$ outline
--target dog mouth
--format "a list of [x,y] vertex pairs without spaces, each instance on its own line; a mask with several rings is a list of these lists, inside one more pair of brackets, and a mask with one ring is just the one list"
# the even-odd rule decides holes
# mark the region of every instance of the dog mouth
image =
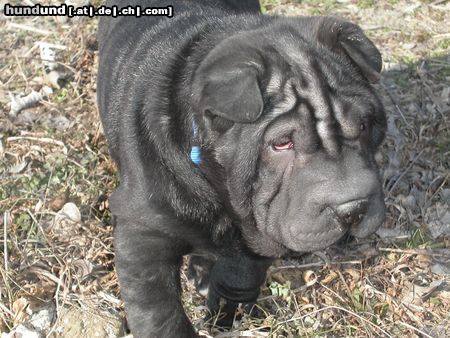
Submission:
[[298,226],[290,227],[285,235],[283,235],[284,231],[282,231],[283,243],[288,248],[297,252],[308,252],[325,249],[339,241],[348,231],[334,215],[332,210],[327,208],[322,213],[322,217],[327,219],[325,226],[321,226],[320,228],[313,231],[305,231]]
[[384,204],[382,198],[379,202],[370,200],[370,207],[365,215],[348,216],[347,221],[342,220],[342,215],[337,214],[333,207],[325,207],[309,224],[316,224],[315,227],[305,227],[301,225],[306,223],[293,223],[290,226],[285,224],[277,227],[272,227],[270,232],[267,228],[262,229],[257,224],[253,231],[244,233],[247,242],[254,251],[264,256],[273,257],[280,257],[291,254],[295,252],[300,254],[324,250],[335,245],[338,245],[348,238],[365,238],[377,230],[384,220]]
[[[313,230],[308,231],[302,226],[298,224],[293,224],[289,226],[280,227],[280,239],[283,245],[291,250],[298,252],[308,252],[325,249],[335,244],[348,235],[359,238],[363,238],[368,236],[374,232],[382,223],[384,219],[384,213],[380,203],[367,199],[354,199],[334,207],[326,206],[315,219],[316,227],[306,227]],[[375,207],[370,209],[369,203]]]

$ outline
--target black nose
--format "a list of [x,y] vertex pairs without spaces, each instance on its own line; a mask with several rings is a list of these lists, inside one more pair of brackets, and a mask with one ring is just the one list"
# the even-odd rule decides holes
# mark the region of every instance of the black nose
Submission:
[[368,203],[368,199],[360,199],[358,200],[353,200],[340,205],[334,208],[335,213],[341,223],[346,226],[350,226],[359,224],[364,217],[367,211]]

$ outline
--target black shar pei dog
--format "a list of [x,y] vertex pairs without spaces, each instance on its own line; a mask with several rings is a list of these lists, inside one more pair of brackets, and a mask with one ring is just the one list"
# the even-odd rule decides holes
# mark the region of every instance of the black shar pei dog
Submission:
[[[379,79],[382,62],[380,53],[358,26],[333,17],[282,17],[261,15],[258,0],[111,1],[106,6],[173,7],[173,17],[148,16],[144,17],[121,16],[101,19],[99,29],[100,63],[98,77],[98,103],[111,154],[118,165],[120,185],[110,197],[110,207],[114,216],[116,264],[131,331],[137,337],[195,337],[196,333],[184,311],[180,298],[180,269],[183,255],[212,255],[214,263],[200,266],[207,268],[208,306],[213,313],[221,310],[227,314],[222,323],[229,323],[238,304],[254,305],[272,258],[295,252],[310,252],[326,248],[347,234],[361,238],[372,233],[383,223],[385,210],[382,188],[374,155],[384,136],[386,124],[383,107],[371,84]],[[192,259],[191,272],[199,270]]]

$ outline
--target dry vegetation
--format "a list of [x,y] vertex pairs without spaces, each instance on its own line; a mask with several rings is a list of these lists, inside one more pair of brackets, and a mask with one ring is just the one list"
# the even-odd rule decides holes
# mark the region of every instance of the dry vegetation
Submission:
[[[203,335],[221,337],[284,337],[329,336],[450,337],[450,191],[449,183],[450,131],[450,5],[448,1],[347,0],[301,1],[264,0],[265,12],[286,15],[325,14],[342,16],[361,25],[384,53],[385,69],[379,90],[385,102],[389,118],[388,136],[379,159],[382,164],[388,214],[385,226],[369,240],[345,243],[323,253],[279,262],[270,270],[267,286],[263,289],[259,303],[260,319],[244,316],[231,332],[208,331],[201,319],[205,314],[204,301],[183,278],[185,307]],[[95,87],[97,56],[95,36],[96,18],[14,18],[2,16],[0,20],[0,280],[0,330],[2,337],[114,337],[124,335],[124,315],[115,273],[107,197],[115,185],[115,168],[109,157],[96,110]],[[31,107],[17,111],[25,103]],[[49,51],[55,52],[55,61]],[[21,3],[37,3],[30,0]]]

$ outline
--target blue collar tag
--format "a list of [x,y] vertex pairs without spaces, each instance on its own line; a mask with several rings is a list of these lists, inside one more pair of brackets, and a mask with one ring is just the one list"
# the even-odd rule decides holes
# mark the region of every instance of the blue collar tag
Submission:
[[[201,162],[201,150],[200,146],[196,145],[193,145],[191,149],[190,156],[191,160],[195,165],[199,165]],[[193,138],[195,139],[197,136],[198,132],[198,128],[194,120],[192,124]]]
[[199,146],[194,146],[191,148],[190,157],[192,161],[195,165],[199,165],[201,162],[201,151]]

